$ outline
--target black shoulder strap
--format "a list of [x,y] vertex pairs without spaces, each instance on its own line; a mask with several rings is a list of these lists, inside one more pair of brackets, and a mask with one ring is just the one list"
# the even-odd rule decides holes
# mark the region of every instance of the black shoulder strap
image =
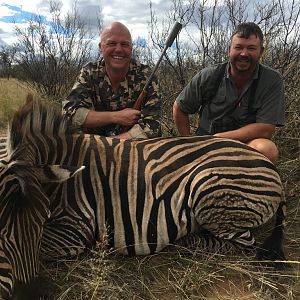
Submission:
[[249,114],[251,112],[252,114],[252,110],[255,108],[253,107],[255,95],[257,87],[262,71],[262,68],[259,64],[258,76],[254,81],[251,86],[250,89],[250,93],[248,103],[248,110]]
[[216,68],[211,76],[205,81],[201,87],[202,99],[202,104],[200,109],[200,113],[204,107],[216,94],[218,90],[220,84],[225,74],[227,63],[226,61],[225,63],[219,64]]

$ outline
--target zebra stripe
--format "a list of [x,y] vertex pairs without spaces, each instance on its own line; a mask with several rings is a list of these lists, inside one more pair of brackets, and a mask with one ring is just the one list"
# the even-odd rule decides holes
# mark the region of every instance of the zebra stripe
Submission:
[[8,155],[8,136],[4,134],[0,134],[0,160],[4,158]]
[[[28,284],[38,275],[38,262],[40,253],[49,257],[72,255],[80,253],[100,240],[108,239],[108,246],[121,254],[142,255],[158,252],[168,245],[180,240],[191,233],[197,233],[203,230],[215,236],[218,241],[231,241],[238,245],[247,247],[254,246],[253,229],[265,224],[277,214],[278,226],[270,236],[270,241],[262,246],[268,251],[270,247],[278,253],[272,259],[282,258],[281,241],[284,216],[282,210],[285,203],[281,181],[274,165],[261,154],[241,143],[226,139],[208,136],[200,137],[172,137],[147,140],[128,141],[76,133],[66,123],[61,114],[39,102],[30,101],[16,114],[12,122],[10,138],[11,152],[0,164],[0,252],[4,254],[0,264],[0,282],[7,295],[13,294],[16,281]],[[7,237],[11,239],[9,243],[4,243]],[[15,221],[20,216],[22,221]],[[274,239],[275,234],[281,238]]]

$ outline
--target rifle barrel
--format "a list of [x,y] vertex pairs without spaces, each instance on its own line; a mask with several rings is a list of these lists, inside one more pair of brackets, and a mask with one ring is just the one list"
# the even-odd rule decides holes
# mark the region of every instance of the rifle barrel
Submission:
[[176,21],[169,35],[165,44],[165,46],[154,68],[144,86],[143,91],[146,91],[151,81],[161,62],[161,61],[167,50],[173,43],[180,30],[182,29],[182,24]]
[[[176,22],[173,27],[166,41],[165,46],[155,66],[147,80],[144,86],[142,91],[139,96],[133,107],[135,109],[140,110],[146,96],[148,87],[151,82],[154,75],[157,70],[160,63],[167,50],[167,48],[171,47],[175,39],[182,27],[182,23]],[[131,128],[127,126],[123,128],[122,133],[127,131]],[[119,131],[121,127],[121,125],[117,125],[115,131]]]

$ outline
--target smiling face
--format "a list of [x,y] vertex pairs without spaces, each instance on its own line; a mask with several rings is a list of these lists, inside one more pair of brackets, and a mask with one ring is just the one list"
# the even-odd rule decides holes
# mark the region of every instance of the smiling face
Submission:
[[132,41],[130,33],[128,29],[122,24],[118,22],[114,22],[108,27],[104,29],[101,35],[101,41],[99,45],[105,62],[106,68],[108,73],[113,72],[127,72],[128,70],[132,54]]
[[236,75],[239,74],[251,74],[255,69],[258,62],[262,55],[264,49],[261,44],[261,42],[258,36],[254,34],[251,35],[247,38],[242,37],[237,33],[232,37],[231,42],[228,53],[229,55],[229,59],[231,66],[231,72]]

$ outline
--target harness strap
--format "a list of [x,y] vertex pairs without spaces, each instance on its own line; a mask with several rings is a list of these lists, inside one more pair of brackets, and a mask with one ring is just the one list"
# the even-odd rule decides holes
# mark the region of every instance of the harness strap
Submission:
[[[204,96],[203,99],[203,103],[199,111],[199,115],[201,119],[203,109],[210,103],[216,94],[223,79],[225,74],[227,63],[223,63],[216,68],[213,74],[209,79],[202,87],[202,91]],[[263,68],[259,67],[258,76],[253,82],[250,87],[250,92],[248,100],[248,114],[251,115],[254,111],[254,101],[259,79],[261,75],[262,69]],[[218,125],[218,122],[213,122],[211,127],[213,132],[208,132],[199,126],[195,134],[201,135],[208,134],[213,134],[224,130],[221,119]],[[231,111],[229,111],[229,114],[233,114],[233,113],[238,106],[241,100],[241,99],[235,103]],[[232,130],[236,129],[234,124],[228,124],[231,126],[226,130]],[[213,89],[204,89],[208,86],[213,86]],[[212,116],[212,112],[209,111],[209,115]]]

